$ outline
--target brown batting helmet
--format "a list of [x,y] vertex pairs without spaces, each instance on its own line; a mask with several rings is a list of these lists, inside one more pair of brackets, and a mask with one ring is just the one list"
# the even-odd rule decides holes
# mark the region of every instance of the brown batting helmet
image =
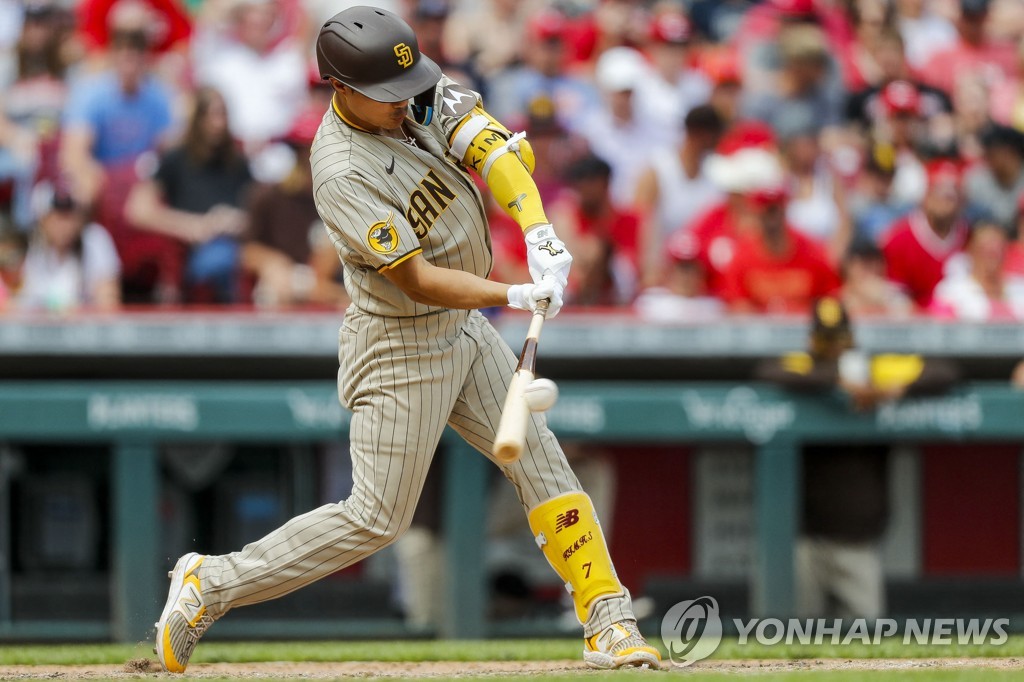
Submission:
[[318,66],[322,80],[335,79],[374,100],[384,102],[396,102],[412,98],[435,86],[441,76],[441,70],[433,60],[420,53],[416,37],[410,26],[394,13],[374,7],[356,6],[340,12],[327,21],[320,30],[316,46]]

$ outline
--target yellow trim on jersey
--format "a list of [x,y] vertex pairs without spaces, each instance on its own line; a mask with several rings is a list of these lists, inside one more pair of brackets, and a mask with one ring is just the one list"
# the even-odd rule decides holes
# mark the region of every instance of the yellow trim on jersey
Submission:
[[336,92],[331,101],[332,108],[336,115],[345,123],[349,126],[363,132],[374,134],[372,131],[365,129],[349,120],[342,112],[338,106],[336,97],[338,96]]
[[422,253],[423,249],[422,246],[408,253],[389,263],[387,263],[377,268],[378,272],[394,268],[418,254]]

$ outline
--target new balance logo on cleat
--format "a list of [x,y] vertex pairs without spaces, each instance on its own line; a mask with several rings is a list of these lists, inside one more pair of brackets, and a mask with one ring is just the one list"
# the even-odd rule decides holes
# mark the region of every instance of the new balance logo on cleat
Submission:
[[182,610],[185,614],[187,619],[190,623],[194,623],[199,617],[203,608],[203,601],[196,586],[190,583],[185,585],[185,593],[181,598],[181,604]]
[[185,671],[192,653],[201,637],[214,622],[214,618],[207,612],[200,582],[197,572],[205,559],[202,555],[190,553],[179,559],[170,575],[170,587],[167,600],[160,619],[156,624],[156,643],[155,652],[163,669],[169,672],[180,673]]
[[613,669],[623,667],[634,667],[660,669],[661,665],[661,657],[659,652],[648,644],[639,631],[635,620],[625,620],[611,625],[596,635],[585,640],[584,661],[589,667],[601,669]]

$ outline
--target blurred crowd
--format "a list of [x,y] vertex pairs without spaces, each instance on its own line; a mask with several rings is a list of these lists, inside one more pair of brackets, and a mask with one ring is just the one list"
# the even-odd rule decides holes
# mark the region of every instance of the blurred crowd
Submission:
[[[538,158],[534,176],[553,222],[575,257],[567,303],[580,307],[632,309],[645,319],[701,322],[732,313],[803,313],[822,295],[838,295],[852,316],[921,314],[972,320],[1024,320],[1024,2],[1012,0],[394,0],[370,2],[403,15],[417,32],[421,48],[451,76],[481,93],[487,110],[514,130],[525,130]],[[0,0],[0,307],[60,311],[130,305],[343,306],[347,302],[337,257],[317,216],[310,189],[308,148],[332,93],[316,73],[312,44],[322,22],[354,1],[303,0]],[[495,206],[491,218],[496,280],[529,281],[520,229]]]

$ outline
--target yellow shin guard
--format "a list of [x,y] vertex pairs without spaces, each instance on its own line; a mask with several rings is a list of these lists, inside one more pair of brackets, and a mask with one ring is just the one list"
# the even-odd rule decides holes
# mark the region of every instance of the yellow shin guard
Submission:
[[566,588],[573,597],[577,617],[581,623],[587,622],[593,604],[601,598],[624,595],[624,590],[615,573],[601,528],[589,496],[582,492],[569,492],[546,501],[529,510],[528,521],[538,546],[561,579],[566,583]]

